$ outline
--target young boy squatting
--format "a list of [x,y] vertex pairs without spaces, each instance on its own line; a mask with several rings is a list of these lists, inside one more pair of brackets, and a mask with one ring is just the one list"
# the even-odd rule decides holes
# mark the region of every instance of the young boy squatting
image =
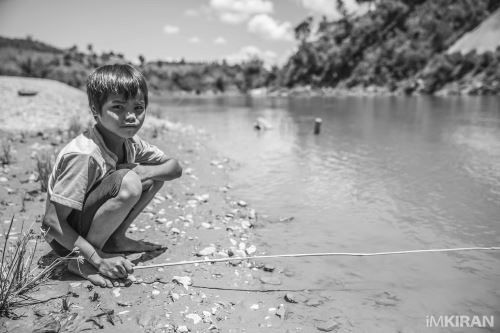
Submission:
[[148,102],[148,91],[145,79],[141,73],[130,65],[106,65],[95,70],[87,79],[87,92],[90,108],[96,121],[95,125],[68,143],[59,153],[49,180],[47,204],[43,224],[47,240],[54,251],[61,256],[69,254],[76,246],[85,260],[83,264],[78,264],[76,260],[71,260],[68,266],[70,271],[102,287],[122,286],[127,282],[126,277],[133,272],[133,264],[121,254],[128,252],[156,251],[161,245],[129,239],[125,234],[131,223],[148,204],[165,182],[182,176],[182,169],[177,160],[169,158],[159,149],[136,136],[144,121]]

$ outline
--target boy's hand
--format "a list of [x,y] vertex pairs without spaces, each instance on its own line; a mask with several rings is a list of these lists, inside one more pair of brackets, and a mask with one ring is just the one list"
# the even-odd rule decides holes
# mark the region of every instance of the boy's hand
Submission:
[[99,273],[103,275],[113,279],[122,278],[126,278],[128,275],[133,273],[133,264],[127,259],[121,256],[115,256],[113,257],[102,258],[98,266]]

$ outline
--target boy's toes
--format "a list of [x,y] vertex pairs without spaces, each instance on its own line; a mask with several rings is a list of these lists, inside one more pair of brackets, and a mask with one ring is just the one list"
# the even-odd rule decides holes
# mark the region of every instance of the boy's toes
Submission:
[[113,288],[113,284],[112,281],[107,278],[104,278],[106,284],[105,287],[109,288]]
[[89,279],[94,285],[105,288],[106,287],[106,283],[104,279],[102,278],[97,278],[93,279]]
[[123,279],[120,280],[120,281],[123,286],[124,287],[128,287],[132,285],[133,284],[132,280],[131,280],[127,278]]

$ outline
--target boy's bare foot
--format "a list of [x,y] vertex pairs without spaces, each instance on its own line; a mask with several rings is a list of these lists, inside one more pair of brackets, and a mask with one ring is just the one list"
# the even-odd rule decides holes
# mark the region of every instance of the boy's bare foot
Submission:
[[132,282],[129,280],[113,280],[103,276],[97,272],[97,271],[89,262],[85,261],[82,263],[78,263],[77,260],[70,260],[68,266],[68,270],[72,273],[90,281],[92,283],[97,286],[108,288],[123,286],[129,286]]
[[134,240],[124,236],[114,237],[109,238],[102,250],[103,252],[110,253],[121,253],[125,252],[130,253],[146,252],[155,251],[161,249],[162,247],[161,245],[143,241]]

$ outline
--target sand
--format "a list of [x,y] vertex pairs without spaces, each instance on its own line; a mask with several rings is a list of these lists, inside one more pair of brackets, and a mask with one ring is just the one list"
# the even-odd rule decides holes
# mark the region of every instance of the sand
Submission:
[[[40,285],[30,296],[42,302],[13,310],[23,319],[0,318],[0,331],[17,332],[30,332],[37,328],[39,332],[97,330],[108,332],[253,332],[318,331],[352,331],[352,327],[347,320],[320,306],[330,301],[331,295],[311,290],[291,290],[286,287],[286,279],[295,273],[277,262],[245,260],[228,263],[201,264],[166,268],[138,269],[134,274],[137,281],[129,287],[115,288],[99,288],[67,272],[64,266],[57,268],[52,278]],[[186,124],[171,124],[168,120],[151,118],[138,135],[161,147],[167,154],[180,160],[185,171],[182,177],[166,184],[152,202],[133,224],[128,234],[131,238],[142,239],[163,244],[168,249],[155,253],[146,253],[131,257],[137,265],[144,265],[204,258],[223,258],[230,255],[265,254],[270,251],[255,243],[254,228],[266,228],[259,219],[259,213],[237,198],[232,198],[228,175],[234,167],[233,162],[207,148],[208,135]],[[69,119],[74,116],[85,125],[89,119],[85,93],[58,82],[48,80],[6,77],[0,77],[0,91],[2,102],[0,113],[0,134],[3,142],[10,142],[15,160],[0,169],[0,244],[4,243],[9,220],[15,215],[14,233],[18,233],[23,223],[38,232],[45,203],[45,193],[41,193],[36,171],[35,155],[44,151],[55,152],[69,140],[68,133]],[[36,259],[42,258],[45,263],[51,259],[49,246],[42,239],[37,248]],[[23,88],[39,90],[35,97],[19,97],[16,90]],[[191,285],[182,285],[183,278],[190,280]]]

